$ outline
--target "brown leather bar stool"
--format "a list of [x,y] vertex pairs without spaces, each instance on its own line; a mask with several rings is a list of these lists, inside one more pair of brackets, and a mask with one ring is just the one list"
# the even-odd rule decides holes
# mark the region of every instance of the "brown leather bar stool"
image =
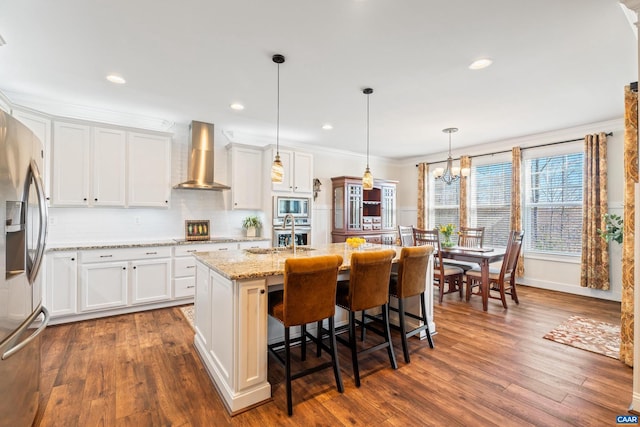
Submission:
[[[396,252],[392,249],[386,250],[358,252],[352,253],[350,261],[350,280],[338,282],[336,304],[340,307],[349,311],[349,341],[345,340],[339,336],[335,337],[339,342],[349,346],[351,350],[353,367],[356,387],[360,387],[360,379],[358,363],[358,354],[364,354],[387,347],[390,362],[393,369],[397,369],[397,364],[393,348],[388,318],[389,284],[392,262]],[[385,341],[379,344],[358,351],[356,344],[356,324],[373,332],[383,337]],[[375,328],[372,323],[365,323],[356,319],[355,312],[364,311],[381,306],[384,331]]]
[[[429,328],[426,309],[425,298],[427,270],[430,255],[434,252],[433,246],[417,246],[415,247],[403,247],[398,265],[398,273],[391,276],[389,288],[389,295],[398,298],[398,309],[390,308],[391,310],[398,311],[399,317],[399,324],[405,363],[410,363],[410,359],[407,339],[423,331],[425,331],[430,348],[435,348]],[[406,312],[404,304],[406,299],[415,296],[419,296],[421,304],[421,315],[417,315],[413,313]],[[409,331],[406,330],[406,321],[405,316],[422,321],[421,325]]]
[[[293,415],[291,381],[332,366],[338,391],[342,393],[344,389],[339,368],[335,337],[334,319],[338,270],[344,259],[338,255],[327,255],[304,258],[289,258],[285,260],[284,285],[283,289],[269,293],[268,308],[268,313],[284,325],[284,343],[278,343],[269,345],[269,350],[285,368],[287,401],[288,416]],[[318,357],[322,347],[331,354],[331,360],[292,374],[291,369],[291,344],[301,342],[301,361],[306,359],[306,342],[307,336],[315,341],[318,347]],[[328,319],[329,347],[322,342],[322,323],[323,319]],[[306,324],[316,322],[318,326],[317,338],[306,332]],[[291,326],[301,326],[301,337],[291,340],[290,335]],[[283,359],[277,351],[284,344],[285,358]]]

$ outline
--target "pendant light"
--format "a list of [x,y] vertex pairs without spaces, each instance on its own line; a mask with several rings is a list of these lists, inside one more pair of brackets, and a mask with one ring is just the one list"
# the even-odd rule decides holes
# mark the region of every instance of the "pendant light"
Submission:
[[369,164],[369,95],[373,93],[373,88],[364,88],[363,92],[367,97],[367,126],[366,141],[367,145],[366,150],[367,162],[365,172],[364,171],[362,182],[363,190],[369,190],[373,189],[373,177],[370,171]]
[[463,177],[469,176],[469,169],[467,168],[454,167],[451,152],[451,134],[457,132],[459,128],[446,128],[441,131],[449,134],[449,147],[448,156],[445,168],[436,168],[433,173],[436,180],[440,180],[449,185]]
[[280,54],[274,54],[272,58],[273,62],[277,64],[277,115],[276,138],[276,153],[271,169],[271,181],[274,183],[282,183],[284,174],[284,168],[279,155],[279,120],[280,88],[280,83],[279,70],[280,64],[285,62],[285,57]]

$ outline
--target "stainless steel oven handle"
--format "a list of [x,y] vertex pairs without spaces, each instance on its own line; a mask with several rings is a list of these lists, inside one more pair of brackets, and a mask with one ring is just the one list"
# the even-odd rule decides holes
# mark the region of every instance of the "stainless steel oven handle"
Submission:
[[45,245],[47,232],[48,223],[47,219],[48,215],[46,203],[46,199],[43,182],[35,160],[31,160],[30,168],[37,194],[39,207],[39,228],[38,245],[35,252],[32,267],[29,273],[29,281],[32,285],[35,281],[39,272],[45,249]]
[[47,327],[50,319],[50,315],[48,311],[44,306],[40,306],[40,309],[35,311],[23,324],[22,327],[12,333],[11,336],[7,338],[7,343],[13,343],[21,336],[24,331],[28,329],[34,321],[36,321],[40,314],[44,314],[44,319],[39,327],[26,339],[3,353],[1,359],[5,360],[12,356],[28,345]]

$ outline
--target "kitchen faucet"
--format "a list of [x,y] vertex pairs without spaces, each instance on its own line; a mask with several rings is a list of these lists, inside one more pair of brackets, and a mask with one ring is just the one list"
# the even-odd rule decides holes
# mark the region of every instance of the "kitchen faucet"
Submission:
[[287,224],[287,219],[291,219],[291,247],[293,251],[294,256],[296,252],[295,235],[295,219],[293,215],[291,214],[286,214],[283,220],[283,229],[285,229]]

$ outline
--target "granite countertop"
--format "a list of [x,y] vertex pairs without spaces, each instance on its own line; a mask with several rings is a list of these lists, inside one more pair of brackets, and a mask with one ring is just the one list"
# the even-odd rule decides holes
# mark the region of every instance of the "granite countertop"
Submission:
[[78,250],[107,249],[119,249],[145,247],[189,245],[209,244],[218,243],[246,242],[259,241],[270,241],[270,239],[262,237],[214,237],[209,240],[191,241],[187,241],[183,239],[166,239],[138,241],[112,242],[78,243],[47,243],[46,252]]
[[[350,257],[353,252],[370,250],[393,249],[397,252],[393,262],[398,260],[402,247],[396,246],[373,244],[366,244],[359,248],[353,248],[344,243],[333,243],[324,245],[302,246],[297,248],[295,256],[290,250],[271,250],[266,249],[248,250],[239,250],[220,252],[195,252],[195,257],[213,270],[230,280],[248,279],[284,275],[284,263],[287,258],[295,257],[296,258],[331,254],[342,255],[343,263],[339,270],[348,270],[350,266]],[[265,253],[251,253],[256,251]]]

